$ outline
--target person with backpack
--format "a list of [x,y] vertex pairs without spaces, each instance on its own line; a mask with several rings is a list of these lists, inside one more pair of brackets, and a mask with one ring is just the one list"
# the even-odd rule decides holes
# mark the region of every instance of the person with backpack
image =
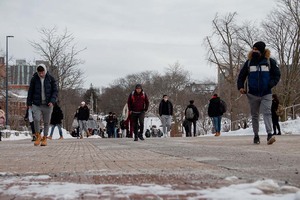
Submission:
[[187,137],[192,137],[192,124],[193,126],[193,130],[194,138],[196,135],[196,123],[199,118],[199,112],[195,105],[194,104],[194,100],[189,100],[190,103],[185,110],[185,118],[187,121],[188,132],[186,134]]
[[[252,50],[248,53],[248,60],[244,64],[240,71],[237,82],[237,88],[241,94],[246,94],[247,96],[250,107],[252,119],[252,123],[254,135],[254,139],[253,140],[254,144],[260,144],[259,131],[259,117],[260,111],[262,112],[266,131],[267,133],[267,144],[269,145],[273,144],[276,140],[272,133],[272,119],[271,115],[272,93],[271,89],[276,86],[280,79],[281,74],[276,62],[274,59],[270,58],[270,50],[265,48],[266,44],[261,41],[254,43]],[[245,82],[247,78],[248,90],[245,86]]]
[[58,139],[63,139],[63,135],[61,126],[62,124],[63,117],[63,113],[60,107],[57,102],[54,105],[52,114],[51,116],[50,125],[52,125],[50,133],[50,136],[48,137],[47,138],[51,140],[52,138],[55,127],[57,127],[59,132],[60,138]]
[[138,141],[138,139],[143,140],[144,140],[143,134],[144,128],[144,123],[145,113],[148,109],[149,105],[149,101],[147,95],[143,90],[141,84],[137,84],[134,91],[130,93],[130,94],[127,101],[129,113],[131,119],[134,126],[134,141]]
[[173,107],[172,103],[168,100],[168,96],[167,95],[163,95],[163,99],[161,101],[159,105],[159,114],[161,118],[163,130],[163,136],[166,137],[167,137],[168,132],[169,132],[171,127],[171,123],[173,112]]
[[208,113],[209,117],[211,117],[213,124],[215,132],[215,136],[220,136],[221,126],[221,121],[223,113],[226,112],[226,106],[224,101],[220,99],[217,94],[214,94],[210,100],[208,108]]
[[278,110],[279,104],[279,100],[276,94],[273,94],[272,97],[272,103],[271,110],[272,116],[273,132],[274,130],[273,135],[276,135],[276,131],[278,128],[278,135],[281,135],[281,132],[279,123],[279,119],[278,112],[275,112]]

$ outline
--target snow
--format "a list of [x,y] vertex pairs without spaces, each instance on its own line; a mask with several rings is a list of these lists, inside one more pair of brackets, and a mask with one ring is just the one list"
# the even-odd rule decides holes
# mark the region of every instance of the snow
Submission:
[[228,199],[237,200],[241,199],[248,200],[254,199],[261,200],[288,200],[292,199],[296,200],[300,200],[300,189],[290,186],[281,186],[272,180],[263,180],[252,183],[238,184],[233,184],[229,186],[216,189],[212,188],[204,189],[175,189],[170,185],[145,184],[139,185],[127,185],[105,184],[81,184],[65,182],[49,182],[50,177],[45,175],[41,176],[13,177],[7,178],[1,182],[0,189],[0,194],[7,195],[13,195],[25,197],[39,198],[56,199],[79,199],[83,197],[92,198],[111,199],[112,195],[122,199],[130,199],[130,196],[135,195],[149,195],[154,196],[159,199],[160,196],[166,196],[173,197],[170,199],[177,199],[179,195],[188,196],[191,197],[186,199]]
[[[56,199],[79,199],[83,197],[89,199],[111,199],[111,197],[123,199],[129,199],[134,195],[149,195],[161,200],[164,195],[172,198],[169,199],[179,199],[178,195],[183,195],[187,197],[186,199],[229,199],[236,200],[240,199],[249,200],[272,200],[300,200],[300,189],[295,187],[279,184],[273,180],[259,180],[252,183],[234,184],[238,177],[228,177],[224,179],[232,184],[228,186],[219,188],[195,189],[176,189],[169,185],[146,184],[138,185],[95,184],[83,184],[64,182],[53,182],[49,181],[51,177],[47,175],[27,176],[11,176],[7,173],[1,171],[0,176],[0,194],[5,195],[11,195],[33,199],[39,198]],[[300,118],[279,123],[283,134],[300,134]],[[247,128],[221,134],[227,136],[233,135],[237,136],[244,135],[253,135],[252,128]],[[23,139],[31,139],[31,135],[22,133],[16,134],[12,133],[9,138],[2,138],[3,141]],[[145,127],[156,124],[159,127],[159,121],[150,118]],[[74,138],[63,128],[63,135],[65,139]],[[58,131],[56,128],[52,139],[59,139]],[[260,125],[260,133],[265,133],[265,129],[262,122]],[[99,138],[99,136],[93,136],[90,138]]]

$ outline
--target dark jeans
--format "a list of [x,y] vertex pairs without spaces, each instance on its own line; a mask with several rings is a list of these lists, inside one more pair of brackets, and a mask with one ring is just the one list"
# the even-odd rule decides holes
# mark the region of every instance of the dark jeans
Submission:
[[131,116],[131,119],[134,126],[134,137],[137,138],[138,136],[141,137],[143,136],[144,124],[144,120],[145,114],[144,112],[138,113],[132,112],[130,116]]
[[188,121],[188,129],[189,131],[187,135],[185,136],[190,137],[192,137],[192,124],[193,126],[193,133],[195,138],[196,134],[196,122],[198,121],[194,120],[192,121]]
[[281,133],[279,122],[279,116],[275,115],[277,114],[272,114],[273,131],[275,131],[272,133],[276,134],[276,129],[278,129],[278,133]]

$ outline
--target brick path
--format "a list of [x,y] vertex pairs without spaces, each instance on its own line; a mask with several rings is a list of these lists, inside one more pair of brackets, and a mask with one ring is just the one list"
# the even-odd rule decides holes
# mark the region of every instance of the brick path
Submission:
[[[299,146],[300,136],[281,136],[275,144],[270,146],[263,143],[259,145],[252,145],[252,136],[240,136],[238,137],[217,137],[179,138],[157,138],[136,142],[131,139],[70,139],[49,141],[47,147],[34,147],[32,142],[28,140],[0,142],[0,173],[1,171],[0,181],[10,177],[23,177],[31,175],[50,175],[48,182],[65,182],[87,184],[117,184],[126,185],[130,184],[137,185],[147,184],[170,185],[174,188],[181,189],[198,189],[210,187],[219,187],[233,184],[224,179],[230,176],[238,176],[234,183],[252,182],[264,178],[275,179],[283,183],[300,187],[300,150]],[[0,194],[1,199],[25,199],[27,198],[7,195]],[[136,194],[124,199],[141,199],[146,196]],[[177,199],[176,196],[162,196],[164,198]],[[83,195],[80,199],[94,199]],[[194,194],[179,197],[185,199]],[[147,198],[153,199],[150,194]]]

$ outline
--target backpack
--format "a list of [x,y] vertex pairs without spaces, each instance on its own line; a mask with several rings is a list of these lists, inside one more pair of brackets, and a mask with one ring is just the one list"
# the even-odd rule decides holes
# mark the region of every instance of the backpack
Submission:
[[278,107],[276,111],[275,111],[277,116],[281,116],[284,115],[284,107],[280,104],[278,104]]
[[193,119],[194,117],[194,112],[192,107],[188,107],[190,108],[187,108],[186,113],[186,119]]
[[227,110],[227,106],[225,102],[226,101],[220,100],[220,111],[222,114],[226,112]]

